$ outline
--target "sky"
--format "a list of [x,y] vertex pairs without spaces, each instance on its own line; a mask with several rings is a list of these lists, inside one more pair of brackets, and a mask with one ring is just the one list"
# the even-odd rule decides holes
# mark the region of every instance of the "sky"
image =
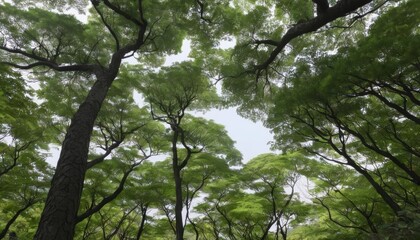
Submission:
[[213,109],[201,115],[205,118],[214,120],[216,123],[224,125],[226,130],[228,131],[228,135],[236,142],[235,147],[242,153],[243,157],[243,162],[246,162],[262,153],[266,153],[270,152],[270,146],[269,141],[272,141],[272,135],[267,128],[266,129],[260,121],[255,123],[250,120],[240,117],[236,112],[236,108],[230,108],[221,110]]

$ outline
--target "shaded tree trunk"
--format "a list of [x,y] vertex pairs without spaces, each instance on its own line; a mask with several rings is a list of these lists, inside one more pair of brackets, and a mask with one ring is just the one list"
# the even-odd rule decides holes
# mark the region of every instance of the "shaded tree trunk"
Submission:
[[146,205],[141,205],[142,217],[142,219],[136,236],[136,240],[140,240],[144,230],[147,217],[148,204],[144,204]]
[[115,76],[111,77],[101,74],[97,74],[97,80],[89,91],[88,95],[75,114],[68,129],[65,137],[55,173],[51,183],[51,187],[47,197],[46,204],[42,214],[38,228],[34,239],[40,240],[53,239],[73,239],[76,222],[76,218],[80,202],[85,174],[87,167],[87,159],[91,134],[93,130],[94,123],[103,102]]
[[176,194],[175,214],[176,228],[176,239],[179,240],[183,240],[184,230],[183,220],[182,215],[183,204],[182,189],[182,179],[180,174],[181,170],[178,165],[177,161],[174,160],[173,166]]

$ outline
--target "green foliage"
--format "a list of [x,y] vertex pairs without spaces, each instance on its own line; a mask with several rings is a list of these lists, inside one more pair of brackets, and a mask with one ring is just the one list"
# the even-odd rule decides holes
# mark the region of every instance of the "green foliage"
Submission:
[[410,209],[405,211],[400,212],[400,215],[398,219],[392,223],[386,224],[380,227],[380,233],[373,236],[383,239],[417,239],[420,235],[420,231],[418,230],[420,226],[420,216],[417,209]]
[[218,102],[218,98],[214,87],[211,87],[209,82],[201,68],[197,63],[191,62],[183,62],[176,65],[168,67],[162,67],[160,71],[156,73],[152,72],[145,76],[143,81],[139,83],[139,90],[144,94],[147,101],[151,103],[152,110],[157,112],[155,114],[169,114],[169,116],[176,116],[178,111],[193,110],[199,110],[208,109]]
[[[96,5],[83,0],[59,1],[1,1],[0,8],[1,58],[0,75],[0,233],[12,219],[9,231],[16,231],[20,239],[33,238],[52,174],[44,152],[52,144],[61,144],[73,116],[94,84],[93,80],[119,61],[115,54],[118,49],[138,43],[139,25],[147,24],[140,48],[121,57],[130,59],[111,73],[116,79],[102,104],[91,135],[88,163],[78,217],[98,206],[102,207],[79,222],[76,231],[76,239],[132,239],[141,231],[141,239],[173,239],[175,227],[175,205],[180,199],[184,208],[185,239],[275,239],[280,237],[294,239],[419,239],[418,189],[419,161],[418,141],[419,123],[419,85],[420,1],[411,0],[394,3],[390,1],[366,18],[360,18],[381,1],[375,1],[326,25],[315,33],[303,35],[289,42],[268,66],[261,65],[272,56],[284,34],[319,15],[312,0],[290,1],[253,0],[171,1],[98,1]],[[264,153],[242,164],[241,157],[224,127],[211,120],[194,116],[194,112],[239,104],[240,113],[251,120],[263,119],[275,134],[275,145],[283,154]],[[162,66],[167,55],[180,53],[184,40],[191,42],[190,60],[169,66]],[[96,73],[52,72],[49,68],[86,64],[95,67]],[[379,189],[402,209],[397,215],[390,209]],[[178,169],[183,197],[176,200],[174,183]],[[28,57],[42,65],[30,72],[16,71],[10,67],[32,68]],[[83,22],[68,14],[69,10],[87,14],[87,20]],[[234,40],[236,44],[232,49],[221,49],[223,40]],[[221,81],[223,97],[219,96],[214,83]],[[302,193],[304,182],[308,180],[309,191]],[[329,1],[331,6],[341,1]]]
[[34,233],[33,226],[37,224],[39,220],[39,210],[46,196],[47,191],[52,174],[52,168],[45,162],[46,154],[41,152],[47,148],[49,138],[44,134],[45,126],[43,123],[43,109],[33,101],[33,91],[28,87],[20,74],[4,66],[1,66],[0,75],[0,171],[0,223],[0,233],[5,230],[6,224],[11,223],[9,231],[19,232],[19,236],[30,238]]
[[[304,239],[305,233],[311,232],[311,238],[368,239],[372,236],[386,237],[380,233],[381,226],[397,226],[396,217],[384,202],[384,193],[388,194],[392,200],[405,207],[417,206],[418,187],[414,180],[418,174],[416,143],[413,137],[418,130],[418,92],[415,87],[418,82],[418,73],[416,52],[419,38],[417,30],[419,19],[415,11],[420,5],[415,1],[407,1],[390,10],[378,18],[370,28],[369,35],[361,39],[355,45],[339,48],[336,54],[320,56],[313,59],[301,59],[293,74],[289,75],[288,83],[278,88],[273,106],[269,112],[267,124],[275,131],[278,147],[284,151],[307,149],[307,155],[313,159],[306,176],[310,178],[316,186],[312,190],[314,202],[319,204],[311,225],[303,224],[291,232],[292,239]],[[381,184],[373,188],[372,181]],[[416,232],[408,230],[413,235],[407,238],[413,238]],[[375,195],[381,191],[382,197]],[[410,194],[403,197],[403,192]]]

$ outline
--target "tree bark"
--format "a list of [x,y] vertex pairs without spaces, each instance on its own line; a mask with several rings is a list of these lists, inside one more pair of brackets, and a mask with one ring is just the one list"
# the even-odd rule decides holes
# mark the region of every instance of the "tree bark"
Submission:
[[182,182],[181,173],[180,175],[181,170],[178,165],[177,161],[174,160],[174,165],[173,165],[176,194],[175,214],[176,228],[176,239],[179,240],[183,240],[184,230],[183,220],[182,215],[183,204],[182,189]]
[[104,74],[97,74],[97,80],[89,91],[88,95],[75,114],[67,131],[62,147],[56,170],[51,183],[51,186],[35,237],[36,240],[59,239],[73,239],[76,222],[77,213],[79,208],[85,174],[87,167],[87,159],[91,134],[93,130],[93,125],[108,91],[115,77],[110,77]]

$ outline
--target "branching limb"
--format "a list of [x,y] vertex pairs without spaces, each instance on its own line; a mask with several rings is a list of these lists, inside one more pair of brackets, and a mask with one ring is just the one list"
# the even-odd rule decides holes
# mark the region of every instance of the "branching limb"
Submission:
[[88,209],[88,210],[81,214],[76,217],[76,222],[78,223],[82,221],[95,213],[99,211],[107,204],[117,198],[117,197],[123,190],[127,179],[132,171],[146,159],[147,157],[131,165],[129,169],[124,174],[121,180],[117,189],[110,195],[102,199],[102,201],[98,204]]
[[326,209],[328,214],[329,220],[341,227],[346,228],[350,228],[359,230],[365,232],[369,232],[362,228],[357,226],[347,225],[339,222],[333,218],[330,208],[326,205],[322,199],[318,198],[316,198],[322,206]]
[[96,12],[97,12],[100,17],[102,21],[102,22],[111,34],[113,37],[115,41],[116,46],[116,50],[117,52],[120,48],[120,45],[118,37],[116,33],[112,28],[107,22],[103,14],[99,9],[97,4],[94,4],[94,0],[91,0],[92,3]]
[[[115,5],[111,3],[107,0],[103,0],[103,3],[110,9],[114,12],[123,17],[129,21],[139,26],[143,26],[143,23],[126,12],[121,9],[120,7]],[[139,9],[141,9],[140,4],[139,5]],[[141,2],[140,0],[139,2]]]
[[20,157],[21,152],[28,148],[28,147],[34,142],[30,141],[20,146],[15,146],[11,157],[12,157],[12,164],[8,165],[5,163],[5,159],[2,159],[4,170],[3,168],[0,172],[0,177],[5,174],[6,174],[10,171],[15,167],[17,166],[17,162]]
[[196,0],[196,1],[199,6],[200,20],[201,18],[204,22],[211,23],[213,22],[208,18],[207,19],[204,15],[204,5],[202,1],[198,0]]
[[[282,52],[284,48],[291,40],[307,33],[313,32],[338,18],[345,16],[359,8],[371,2],[373,0],[339,0],[335,5],[331,7],[326,9],[323,13],[308,21],[301,23],[296,24],[286,32],[277,44],[275,49],[271,53],[267,60],[262,63],[255,66],[249,73],[253,73],[257,75],[257,77],[261,76],[263,72],[268,70],[269,65],[273,63],[276,59],[278,55]],[[325,0],[314,0],[315,3],[325,4]]]

